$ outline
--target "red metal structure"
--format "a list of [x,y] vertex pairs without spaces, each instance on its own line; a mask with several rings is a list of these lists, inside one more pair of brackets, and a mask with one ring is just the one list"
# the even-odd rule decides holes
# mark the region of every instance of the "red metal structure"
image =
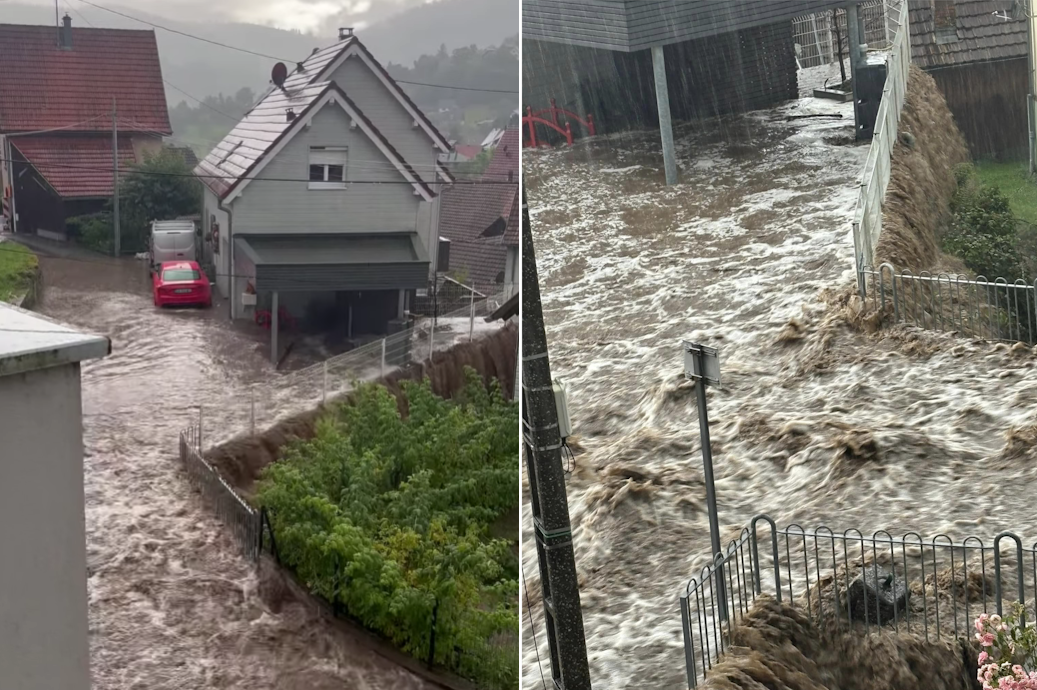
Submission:
[[[595,136],[595,127],[593,114],[588,114],[585,120],[572,112],[558,107],[553,97],[550,101],[550,107],[534,112],[531,107],[527,105],[527,114],[522,119],[522,124],[528,124],[528,136],[524,141],[526,147],[537,147],[536,124],[541,124],[554,130],[566,138],[567,145],[572,146],[573,137],[569,119],[574,120],[586,128],[590,136]],[[559,115],[565,116],[564,129],[559,123]],[[545,113],[549,116],[550,120],[544,118]]]

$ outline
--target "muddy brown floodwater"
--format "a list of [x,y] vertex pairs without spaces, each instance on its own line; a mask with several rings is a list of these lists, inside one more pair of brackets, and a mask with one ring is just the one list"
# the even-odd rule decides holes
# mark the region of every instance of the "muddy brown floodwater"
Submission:
[[340,688],[425,688],[428,684],[307,615],[298,605],[285,606],[276,616],[258,599],[256,578],[219,523],[190,488],[176,458],[179,430],[196,417],[199,403],[205,403],[205,425],[224,431],[241,416],[224,419],[224,413],[241,406],[249,384],[275,376],[248,335],[231,328],[219,311],[159,311],[152,307],[146,270],[140,262],[77,258],[40,258],[46,285],[39,312],[112,338],[112,356],[83,366],[83,385],[89,609],[93,687],[97,690],[181,690],[189,688],[269,688],[277,690]]

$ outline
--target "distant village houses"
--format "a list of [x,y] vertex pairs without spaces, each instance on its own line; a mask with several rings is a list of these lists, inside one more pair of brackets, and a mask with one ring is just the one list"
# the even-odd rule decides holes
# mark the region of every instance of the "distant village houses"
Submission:
[[[124,30],[72,27],[72,19],[66,14],[61,26],[0,25],[0,150],[3,154],[2,180],[4,225],[14,231],[60,240],[66,239],[66,218],[101,211],[113,195],[116,157],[121,171],[162,147],[162,137],[172,134],[156,40],[152,30]],[[117,155],[113,146],[113,126],[118,128]]]

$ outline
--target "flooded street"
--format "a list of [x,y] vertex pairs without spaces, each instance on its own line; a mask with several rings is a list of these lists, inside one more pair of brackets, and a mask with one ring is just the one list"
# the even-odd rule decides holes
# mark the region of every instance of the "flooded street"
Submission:
[[271,688],[281,690],[336,688],[422,688],[425,683],[305,614],[299,606],[286,606],[276,616],[260,601],[252,568],[239,554],[221,526],[191,490],[177,460],[178,432],[198,416],[198,404],[205,404],[204,426],[222,438],[244,431],[250,383],[269,383],[275,375],[252,341],[212,311],[158,311],[152,306],[146,269],[141,262],[94,258],[40,258],[46,287],[38,310],[49,316],[112,338],[112,356],[83,366],[85,475],[92,672],[95,690],[218,688]]
[[[724,390],[709,390],[709,402],[720,525],[725,545],[755,514],[768,513],[781,525],[904,532],[990,538],[1009,528],[1031,543],[1037,538],[1037,521],[1026,497],[1037,478],[1031,446],[1037,435],[1037,372],[1031,350],[967,341],[948,335],[897,330],[869,334],[856,327],[856,314],[846,298],[854,286],[851,220],[867,146],[852,145],[853,115],[849,104],[807,99],[725,122],[722,133],[714,122],[675,125],[681,184],[664,187],[658,132],[633,132],[577,142],[576,147],[525,153],[524,166],[554,375],[568,383],[576,467],[567,487],[594,688],[685,688],[678,593],[711,559],[694,391],[683,379],[681,339],[719,347]],[[523,561],[545,674],[548,661],[536,553],[526,548]],[[523,660],[525,684],[541,688],[536,651],[527,644]],[[527,502],[522,530],[525,544],[533,541]]]

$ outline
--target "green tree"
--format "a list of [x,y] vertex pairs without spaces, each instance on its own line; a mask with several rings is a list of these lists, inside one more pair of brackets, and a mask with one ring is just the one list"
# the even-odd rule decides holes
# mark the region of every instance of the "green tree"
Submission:
[[952,201],[953,220],[949,230],[942,239],[943,250],[962,259],[970,270],[991,280],[1002,276],[1011,282],[1022,274],[1021,261],[1017,245],[1017,222],[1011,211],[1008,199],[997,186],[984,186],[979,184],[971,168],[959,168],[955,172],[958,183],[958,189]]
[[171,219],[200,212],[202,200],[201,182],[196,178],[181,154],[169,148],[163,148],[157,153],[146,156],[143,162],[134,166],[120,181],[120,221],[122,242],[124,249],[138,251],[146,247],[151,221]]

